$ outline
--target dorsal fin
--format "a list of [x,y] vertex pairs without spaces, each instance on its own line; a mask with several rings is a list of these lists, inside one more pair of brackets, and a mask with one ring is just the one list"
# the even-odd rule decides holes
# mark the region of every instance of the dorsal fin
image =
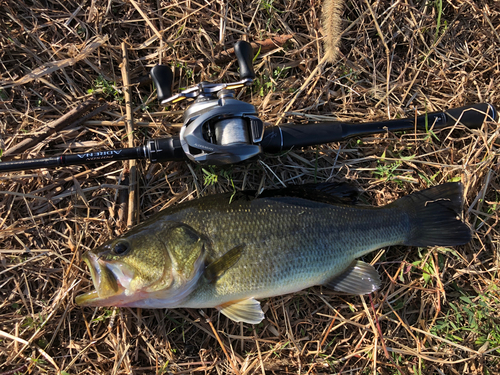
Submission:
[[247,190],[230,193],[225,193],[228,200],[232,203],[240,201],[250,201],[261,198],[277,198],[284,197],[299,198],[320,203],[339,205],[337,204],[351,205],[356,203],[360,192],[353,186],[345,182],[331,182],[327,183],[312,183],[300,185],[291,185],[285,188],[264,190],[258,196],[256,190]]
[[256,191],[251,190],[239,192],[238,197],[232,200],[241,199],[251,200],[257,198],[267,198],[292,197],[305,199],[321,203],[334,204],[355,204],[359,195],[359,191],[353,186],[345,182],[329,182],[327,183],[312,183],[300,185],[291,185],[285,188],[264,190],[260,195],[256,196]]
[[293,197],[300,198],[322,203],[333,204],[353,204],[356,202],[359,192],[355,187],[344,182],[330,182],[328,183],[322,183],[314,184],[314,183],[299,185],[291,185],[285,188],[281,189],[265,190],[258,196],[263,198],[286,197]]

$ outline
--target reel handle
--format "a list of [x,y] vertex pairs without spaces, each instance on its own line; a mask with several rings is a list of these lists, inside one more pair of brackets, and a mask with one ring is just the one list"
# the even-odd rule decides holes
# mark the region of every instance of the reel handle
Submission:
[[255,79],[256,76],[254,71],[253,64],[253,49],[250,43],[240,40],[234,45],[235,56],[236,55],[240,69],[240,76],[241,80],[248,79]]
[[170,98],[172,95],[173,73],[169,67],[165,65],[156,65],[151,69],[150,74],[153,81],[157,89],[157,94],[159,102],[162,103],[166,99]]

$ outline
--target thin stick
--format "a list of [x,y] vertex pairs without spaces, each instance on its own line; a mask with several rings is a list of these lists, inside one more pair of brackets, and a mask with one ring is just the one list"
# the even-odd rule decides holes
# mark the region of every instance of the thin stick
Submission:
[[[128,147],[134,147],[134,141],[133,137],[134,125],[133,114],[131,102],[130,85],[128,66],[128,54],[125,42],[122,42],[122,59],[121,70],[122,74],[124,95],[126,108],[126,131],[128,139]],[[127,228],[131,228],[135,224],[137,215],[136,205],[137,189],[137,181],[136,160],[128,160],[129,172],[129,202],[128,207]]]
[[[133,0],[129,0],[132,4],[140,14],[148,25],[153,31],[160,40],[162,39],[162,35],[161,34],[148,17],[146,13],[142,10],[137,2]],[[124,48],[123,45],[124,45],[122,42],[122,49]]]
[[259,357],[262,374],[263,375],[265,375],[266,374],[264,364],[262,359],[262,355],[258,341],[258,336],[254,326],[252,326],[255,339],[255,341],[258,353],[258,357]]
[[210,318],[208,317],[204,314],[201,314],[205,316],[207,320],[207,321],[211,328],[218,342],[222,349],[232,368],[234,373],[238,375],[240,374],[240,373],[234,364],[226,349],[219,336]]
[[333,326],[334,322],[335,322],[338,315],[338,314],[337,310],[336,313],[335,317],[333,317],[328,328],[324,331],[323,338],[319,347],[321,351],[322,349],[324,344],[327,338],[329,333]]
[[384,353],[387,359],[390,359],[390,357],[386,347],[382,331],[377,314],[373,301],[372,296],[373,295],[369,294],[369,298],[370,304],[374,313],[374,319],[378,333],[379,333],[380,340],[383,348]]
[[[83,103],[82,103],[58,119],[45,126],[37,135],[25,139],[21,142],[5,151],[2,158],[5,161],[11,160],[15,155],[23,152],[29,148],[36,145],[49,136],[67,127],[72,125],[74,126],[79,125],[107,108],[107,104],[102,105],[92,111],[91,110],[99,104],[99,103],[94,100],[89,100]],[[88,115],[82,116],[85,112],[91,111]]]
[[8,333],[0,330],[0,337],[16,341],[22,344],[26,347],[33,347],[56,369],[58,373],[59,372],[59,368],[54,360],[42,349],[35,345],[34,345],[27,341],[18,337],[11,335]]
[[387,83],[386,88],[387,110],[387,114],[390,119],[389,104],[389,97],[390,75],[390,71],[391,67],[390,60],[390,51],[386,42],[385,41],[384,35],[381,29],[377,20],[377,17],[374,12],[368,0],[365,0],[365,2],[373,19],[374,23],[376,29],[379,34],[380,39],[384,47],[387,61],[386,74]]

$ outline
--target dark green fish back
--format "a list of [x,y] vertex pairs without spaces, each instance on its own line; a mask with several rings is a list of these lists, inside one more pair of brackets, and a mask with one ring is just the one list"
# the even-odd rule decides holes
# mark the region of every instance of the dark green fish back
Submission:
[[216,259],[237,246],[245,245],[240,260],[214,284],[206,284],[198,291],[197,300],[203,295],[234,299],[249,293],[256,298],[267,297],[272,290],[272,295],[281,294],[299,290],[305,287],[323,283],[340,273],[356,258],[377,248],[403,242],[409,230],[409,223],[401,209],[361,208],[345,205],[332,205],[290,197],[251,199],[239,199],[229,204],[229,195],[221,195],[188,202],[181,210],[165,216],[161,220],[182,221],[204,234],[211,242],[211,258]]

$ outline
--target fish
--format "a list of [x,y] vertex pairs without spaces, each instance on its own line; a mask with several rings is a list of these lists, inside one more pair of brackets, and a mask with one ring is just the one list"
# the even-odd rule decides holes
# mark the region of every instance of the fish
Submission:
[[83,306],[114,306],[148,308],[215,308],[235,322],[258,324],[265,318],[259,300],[275,296],[292,293],[317,285],[324,285],[337,291],[357,295],[365,295],[375,291],[381,286],[381,279],[375,267],[359,258],[377,249],[398,245],[414,247],[463,245],[471,240],[471,230],[461,219],[463,200],[463,186],[458,181],[439,185],[408,195],[382,207],[363,206],[355,203],[356,195],[337,184],[326,184],[265,191],[257,197],[253,191],[213,195],[191,200],[162,210],[123,235],[85,253],[83,259],[88,266],[95,289],[76,297],[76,304]]

